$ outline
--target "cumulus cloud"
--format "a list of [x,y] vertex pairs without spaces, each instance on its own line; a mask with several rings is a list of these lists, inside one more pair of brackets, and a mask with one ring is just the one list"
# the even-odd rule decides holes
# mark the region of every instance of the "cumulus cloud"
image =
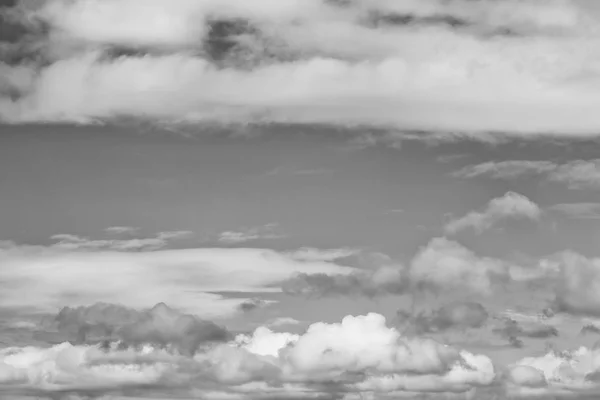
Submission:
[[508,192],[502,196],[492,199],[483,211],[473,211],[460,218],[449,221],[444,228],[447,233],[454,234],[468,228],[473,228],[476,232],[480,233],[490,228],[501,220],[508,218],[525,218],[533,220],[537,220],[540,216],[542,212],[538,205],[525,196],[514,192]]
[[592,159],[588,160],[573,160],[562,164],[546,161],[511,160],[496,162],[489,162],[467,166],[453,173],[454,176],[464,178],[474,178],[482,176],[503,180],[514,179],[529,176],[542,176],[546,181],[563,183],[567,184],[569,188],[575,189],[590,188],[597,188],[600,184],[600,159]]
[[97,302],[114,302],[136,308],[145,308],[167,299],[172,307],[204,317],[216,317],[225,316],[237,311],[240,304],[249,298],[225,298],[213,293],[222,291],[255,292],[278,291],[272,286],[298,273],[349,273],[355,269],[324,261],[303,261],[294,259],[282,253],[265,249],[252,249],[198,248],[128,252],[105,250],[75,250],[60,247],[24,246],[8,244],[0,250],[0,279],[6,286],[0,295],[3,307],[29,307],[50,312],[65,305],[87,305]]
[[342,296],[363,296],[369,298],[392,295],[414,294],[420,291],[432,291],[437,294],[446,291],[466,291],[471,294],[490,295],[498,288],[511,281],[518,282],[534,280],[548,276],[549,272],[541,265],[536,268],[527,268],[498,259],[480,256],[457,242],[439,236],[421,247],[406,265],[386,259],[372,267],[360,265],[350,273],[339,274],[323,273],[299,273],[282,282],[282,290],[289,295],[313,297]]
[[182,122],[265,122],[375,125],[412,130],[429,130],[468,134],[501,130],[510,134],[596,134],[600,120],[593,111],[598,100],[594,87],[598,86],[596,39],[594,32],[600,24],[598,8],[588,2],[575,0],[483,2],[426,0],[397,3],[384,0],[370,2],[310,0],[306,1],[181,0],[167,4],[158,0],[95,1],[54,0],[43,2],[21,2],[3,13],[10,16],[11,26],[24,32],[3,46],[0,109],[0,117],[7,122],[48,121],[92,122],[126,115]]
[[183,355],[148,344],[140,348],[125,348],[72,345],[65,343],[46,349],[32,347],[4,349],[0,351],[1,370],[0,391],[14,390],[18,393],[36,392],[40,395],[117,393],[134,388],[140,395],[158,390],[167,397],[169,393],[206,398],[343,398],[353,394],[369,397],[403,394],[473,393],[479,387],[490,385],[495,377],[495,369],[489,358],[445,345],[429,339],[404,337],[396,330],[387,326],[384,316],[375,313],[362,316],[347,316],[339,323],[314,323],[304,334],[276,333],[265,327],[259,327],[251,335],[240,335],[228,343],[214,343],[201,348],[193,355]]
[[561,253],[555,257],[559,265],[559,276],[557,280],[555,291],[556,295],[555,303],[557,308],[561,311],[582,315],[596,316],[600,316],[600,259],[594,258],[591,259],[570,251]]
[[470,250],[458,243],[445,238],[434,238],[427,245],[422,247],[411,261],[409,272],[409,278],[413,284],[433,291],[448,290],[466,290],[472,293],[487,295],[492,293],[495,286],[504,282],[512,276],[511,271],[513,266],[501,260],[487,257],[480,257]]
[[531,397],[552,396],[562,397],[564,396],[580,398],[584,396],[597,396],[600,387],[596,378],[600,366],[598,362],[598,350],[582,347],[576,350],[559,352],[552,351],[541,357],[530,357],[524,358],[508,368],[506,382],[508,387],[507,394],[515,396]]

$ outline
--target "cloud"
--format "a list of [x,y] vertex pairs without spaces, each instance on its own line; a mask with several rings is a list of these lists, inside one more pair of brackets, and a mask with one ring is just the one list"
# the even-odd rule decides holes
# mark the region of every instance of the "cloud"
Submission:
[[453,173],[454,176],[464,178],[474,178],[482,176],[506,180],[519,178],[527,176],[543,176],[547,181],[563,183],[567,184],[569,188],[576,189],[600,187],[600,159],[592,159],[590,160],[573,160],[563,164],[547,161],[538,161],[512,160],[497,162],[489,162],[467,166]]
[[480,303],[468,301],[461,301],[457,302],[452,302],[432,311],[428,313],[422,312],[416,315],[411,311],[399,310],[397,314],[403,324],[418,334],[442,332],[447,330],[454,329],[464,330],[465,329],[480,328],[487,322],[489,315],[485,307]]
[[60,247],[26,246],[8,245],[0,250],[0,278],[5,288],[0,295],[3,307],[26,307],[50,312],[65,305],[89,305],[96,302],[118,303],[135,308],[146,308],[167,299],[171,306],[186,312],[209,318],[226,316],[238,311],[238,306],[249,298],[226,298],[212,293],[226,291],[251,292],[278,291],[272,286],[298,273],[348,273],[354,269],[330,262],[296,260],[282,253],[266,249],[253,249],[197,248],[128,252],[92,249],[83,250]]
[[594,258],[591,259],[570,251],[566,251],[558,254],[554,258],[559,265],[559,273],[555,288],[556,299],[555,297],[556,308],[561,311],[579,315],[600,316],[600,259]]
[[364,2],[240,0],[180,0],[168,5],[158,0],[88,1],[51,0],[44,2],[24,2],[4,12],[25,33],[4,45],[0,105],[0,117],[7,122],[50,121],[94,122],[124,116],[130,116],[189,123],[207,122],[310,123],[392,127],[406,130],[439,131],[470,135],[491,131],[515,134],[597,135],[600,119],[594,111],[597,101],[598,71],[594,60],[598,57],[594,33],[600,23],[598,8],[589,2],[552,0],[547,2],[533,1],[483,2],[426,0],[397,3],[384,0]]
[[523,195],[513,192],[507,192],[504,196],[492,199],[488,204],[485,210],[481,212],[473,211],[460,218],[452,220],[445,225],[445,231],[450,234],[454,234],[468,228],[473,228],[476,232],[480,233],[490,228],[501,220],[508,218],[527,218],[533,220],[538,220],[542,212],[539,206]]
[[523,176],[540,174],[554,170],[557,167],[555,163],[548,161],[509,160],[506,161],[494,162],[493,161],[467,166],[457,171],[453,172],[452,176],[463,178],[474,178],[482,176],[489,177],[495,179],[509,179],[518,178]]
[[[143,238],[121,239],[92,239],[71,234],[57,234],[52,236],[51,239],[58,241],[53,247],[72,250],[99,250],[104,249],[118,251],[148,251],[161,249],[166,247],[174,241],[191,237],[195,233],[188,231],[167,231],[159,232],[155,237]],[[114,227],[105,229],[107,233],[115,235],[124,234],[132,234],[136,232],[136,228],[124,227]]]
[[442,237],[432,239],[428,244],[420,248],[406,266],[392,260],[384,260],[372,267],[361,265],[351,273],[346,274],[316,273],[298,273],[282,283],[282,290],[289,295],[315,297],[340,296],[354,296],[375,297],[413,293],[423,290],[439,293],[450,291],[466,291],[472,294],[491,295],[495,289],[511,281],[532,281],[547,276],[548,272],[541,265],[536,268],[526,268],[498,259],[482,257],[456,242]]
[[113,226],[105,229],[106,232],[110,234],[120,235],[123,234],[131,234],[129,235],[135,234],[138,232],[139,228],[132,227],[126,226]]
[[595,361],[598,356],[598,350],[582,347],[573,351],[556,352],[552,351],[541,357],[527,357],[510,366],[507,372],[507,383],[509,384],[506,395],[522,397],[545,397],[549,396],[581,398],[591,396],[596,397],[600,388],[595,377],[598,373],[598,366]]
[[265,327],[259,327],[250,335],[240,335],[228,343],[215,343],[199,348],[195,355],[181,355],[150,345],[139,349],[62,344],[49,348],[8,348],[0,351],[0,390],[6,393],[36,393],[41,396],[64,395],[118,394],[132,388],[139,395],[159,391],[167,397],[171,394],[208,398],[235,398],[240,399],[263,398],[344,398],[353,394],[370,397],[424,394],[473,393],[477,388],[490,385],[495,378],[495,369],[489,358],[445,345],[426,338],[406,338],[393,328],[389,328],[383,316],[371,313],[363,316],[347,316],[338,323],[314,323],[304,334],[276,333]]
[[329,275],[324,273],[311,274],[301,273],[291,278],[283,283],[282,288],[286,294],[313,297],[336,296],[360,296],[373,297],[385,295],[400,294],[404,293],[409,287],[405,272],[401,266],[384,266],[373,270],[365,270],[350,274]]
[[259,227],[247,228],[237,231],[226,231],[219,234],[217,241],[224,244],[238,244],[255,240],[266,240],[279,239],[286,236],[277,232],[278,225],[273,223]]
[[564,215],[570,218],[577,219],[600,219],[600,203],[562,203],[553,205],[548,208],[550,210]]
[[311,261],[333,261],[344,258],[355,256],[361,253],[359,249],[348,248],[328,249],[323,249],[308,247],[304,247],[288,253],[290,257],[298,260]]
[[194,354],[200,345],[208,343],[228,340],[230,335],[227,330],[209,321],[203,320],[189,314],[183,314],[169,307],[165,303],[160,303],[148,310],[140,311],[113,304],[101,303],[96,303],[90,306],[83,306],[74,308],[68,307],[63,308],[51,322],[62,336],[64,341],[71,340],[79,344],[92,343],[102,341],[121,341],[126,346],[134,346],[142,344],[151,344],[155,346],[171,346],[182,354],[189,355]]
[[411,261],[409,268],[409,278],[413,285],[437,291],[458,290],[466,290],[472,293],[490,295],[493,291],[495,286],[505,282],[512,277],[512,270],[513,266],[501,260],[487,257],[480,257],[460,244],[445,238],[434,238],[427,245],[422,247]]

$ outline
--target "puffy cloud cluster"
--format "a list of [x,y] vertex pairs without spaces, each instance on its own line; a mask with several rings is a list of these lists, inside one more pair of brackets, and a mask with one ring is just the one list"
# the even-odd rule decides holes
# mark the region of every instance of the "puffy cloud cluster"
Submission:
[[208,342],[223,341],[228,339],[229,333],[223,328],[211,322],[200,319],[192,315],[181,313],[161,303],[146,311],[139,311],[114,304],[98,303],[91,306],[74,308],[64,307],[50,323],[50,327],[55,326],[60,334],[69,339],[75,338],[74,342],[79,344],[119,340],[128,345],[152,344],[156,346],[169,346],[184,354],[194,354],[199,346]]
[[600,367],[600,352],[596,349],[582,347],[577,350],[560,352],[552,351],[541,357],[527,357],[508,367],[505,380],[508,394],[526,397],[545,396],[549,395],[574,397],[581,396],[597,396],[600,391],[597,378]]
[[327,273],[309,274],[296,274],[282,284],[283,289],[287,294],[318,297],[339,295],[372,297],[388,295],[398,295],[423,290],[437,292],[443,291],[464,290],[471,294],[488,295],[492,294],[495,288],[511,280],[525,280],[530,278],[524,269],[498,259],[479,256],[459,243],[443,237],[433,238],[427,245],[420,248],[408,265],[388,263],[372,268],[360,268],[348,274],[331,274]]
[[500,131],[516,134],[597,134],[600,120],[594,110],[598,99],[597,36],[599,9],[593,2],[578,0],[479,1],[455,0],[390,1],[264,0],[178,0],[166,3],[159,0],[71,0],[23,1],[2,11],[8,39],[0,45],[0,119],[11,122],[44,121],[97,121],[126,115],[182,122],[268,122],[390,126],[411,130],[432,130],[456,133]]
[[453,234],[472,227],[476,232],[480,233],[490,228],[501,220],[508,218],[525,218],[533,220],[539,219],[542,212],[538,205],[525,196],[514,192],[509,191],[502,196],[492,199],[484,211],[473,211],[460,218],[454,219],[447,223],[444,230],[449,234]]
[[151,390],[155,393],[185,393],[203,398],[349,398],[355,393],[373,398],[389,395],[427,393],[471,393],[479,387],[490,385],[495,378],[495,370],[490,358],[458,349],[424,338],[404,338],[395,329],[387,327],[384,316],[375,313],[362,316],[347,316],[339,323],[315,323],[302,335],[275,333],[263,326],[250,335],[241,335],[230,342],[204,348],[193,355],[184,356],[148,345],[137,349],[100,348],[96,346],[74,346],[66,343],[46,349],[30,347],[0,350],[0,391],[32,391],[46,395],[51,394],[117,392],[135,388],[139,394]]

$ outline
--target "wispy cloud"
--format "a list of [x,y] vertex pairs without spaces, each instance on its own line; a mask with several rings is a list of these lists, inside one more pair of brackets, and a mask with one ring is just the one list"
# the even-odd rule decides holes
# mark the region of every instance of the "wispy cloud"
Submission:
[[578,219],[600,219],[600,203],[562,203],[560,204],[556,204],[549,207],[548,210],[560,213],[571,218]]
[[[122,239],[92,239],[70,234],[57,234],[50,237],[57,242],[52,247],[75,250],[99,250],[101,249],[119,251],[142,251],[157,250],[166,247],[173,242],[179,240],[191,237],[195,233],[188,231],[167,231],[159,232],[155,237]],[[112,234],[132,233],[138,231],[134,228],[124,227],[118,227],[118,229],[108,228],[107,231]]]
[[263,226],[250,228],[245,228],[235,231],[227,231],[223,232],[218,235],[218,242],[225,244],[239,244],[256,240],[270,240],[285,238],[285,234],[278,232],[278,224],[271,223]]
[[483,211],[472,211],[462,217],[449,221],[443,229],[449,234],[454,234],[466,229],[471,228],[480,233],[490,228],[501,220],[508,218],[527,218],[533,220],[537,220],[541,216],[542,212],[538,205],[523,195],[513,192],[507,192],[505,195],[491,200]]
[[516,0],[506,2],[454,0],[343,2],[315,0],[304,1],[183,0],[167,4],[159,0],[89,1],[50,0],[43,2],[21,2],[3,11],[8,25],[25,33],[2,45],[0,117],[9,122],[46,121],[94,122],[125,115],[180,122],[251,122],[320,123],[361,126],[368,125],[423,131],[455,132],[480,137],[477,133],[495,131],[511,134],[596,135],[600,126],[600,117],[594,112],[598,99],[597,39],[598,9],[592,2]]
[[288,278],[295,273],[343,273],[354,270],[332,262],[297,260],[285,254],[266,249],[193,248],[171,250],[143,249],[133,252],[102,248],[86,248],[84,252],[77,246],[29,246],[6,243],[0,250],[0,279],[6,286],[0,295],[2,307],[26,307],[42,310],[50,310],[67,305],[88,305],[95,302],[116,302],[130,307],[141,308],[149,307],[162,301],[169,301],[170,305],[202,316],[221,317],[237,312],[240,304],[248,298],[226,298],[212,293],[226,291],[249,292],[273,292],[272,285]]
[[132,227],[128,226],[113,226],[105,229],[105,232],[116,235],[125,234],[133,235],[138,233],[139,229],[139,228]]
[[548,181],[566,183],[571,189],[594,188],[600,188],[600,159],[592,159],[590,160],[575,160],[562,164],[546,161],[508,160],[510,161],[490,162],[467,166],[453,173],[454,177],[466,178],[487,177],[495,179],[515,179],[530,176],[542,176]]

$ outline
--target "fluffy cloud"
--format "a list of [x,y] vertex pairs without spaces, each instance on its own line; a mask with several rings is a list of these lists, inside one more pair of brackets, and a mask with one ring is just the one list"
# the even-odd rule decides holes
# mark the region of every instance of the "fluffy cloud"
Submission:
[[541,212],[539,206],[523,195],[513,192],[507,192],[505,195],[491,200],[485,210],[480,212],[476,211],[471,212],[460,218],[451,220],[444,228],[447,233],[453,234],[468,228],[472,228],[479,233],[490,228],[501,220],[508,218],[527,218],[533,220],[540,218]]
[[498,287],[510,281],[527,281],[544,277],[549,273],[542,268],[525,268],[497,259],[480,256],[455,241],[441,237],[432,239],[429,243],[418,250],[407,266],[389,261],[371,268],[362,266],[349,273],[340,274],[322,273],[298,273],[283,282],[282,289],[287,294],[311,297],[336,296],[355,296],[376,297],[390,295],[400,295],[422,290],[437,292],[463,290],[476,294],[489,295]]
[[522,397],[533,397],[548,396],[567,397],[597,396],[600,389],[596,377],[600,367],[598,350],[582,347],[577,350],[560,352],[552,351],[542,357],[528,357],[520,360],[513,365],[509,366],[507,373],[507,394]]
[[413,284],[419,286],[437,291],[442,290],[454,290],[458,289],[481,294],[492,294],[495,285],[504,282],[511,277],[511,270],[513,266],[497,259],[479,256],[458,243],[444,238],[434,238],[427,245],[422,247],[410,263],[409,278]]
[[391,126],[408,129],[466,133],[500,131],[516,134],[597,134],[600,118],[593,111],[598,100],[594,87],[598,85],[596,29],[600,25],[598,7],[588,2],[575,0],[482,2],[432,0],[396,2],[381,0],[365,3],[356,1],[236,0],[178,0],[167,4],[158,0],[94,1],[52,0],[45,2],[25,2],[5,12],[14,26],[29,33],[3,47],[5,63],[1,80],[0,117],[7,122],[66,121],[89,122],[126,115],[190,122],[250,122],[321,123]]
[[556,305],[559,310],[575,314],[595,316],[600,316],[600,259],[595,258],[590,259],[573,252],[563,252],[555,257],[559,263],[560,273],[557,280],[556,289]]
[[589,160],[574,160],[563,164],[547,161],[512,160],[496,162],[489,162],[467,166],[453,173],[454,176],[465,178],[475,178],[481,176],[490,177],[496,179],[513,179],[528,176],[542,176],[548,181],[553,182],[566,183],[571,189],[594,188],[600,186],[600,159],[591,159]]
[[65,305],[87,305],[97,302],[114,302],[136,308],[144,308],[168,299],[170,305],[182,310],[205,317],[224,316],[238,311],[239,305],[249,299],[243,297],[230,299],[211,293],[221,291],[235,291],[248,292],[277,291],[271,286],[298,273],[348,273],[354,270],[331,262],[297,260],[276,251],[263,249],[248,249],[200,248],[128,252],[109,250],[76,250],[54,247],[18,246],[7,242],[4,247],[0,247],[0,278],[6,286],[0,295],[3,307],[30,307],[52,311]]
[[347,316],[339,323],[315,323],[302,335],[275,333],[265,327],[259,327],[252,335],[241,335],[231,342],[204,347],[194,355],[182,355],[147,345],[141,348],[101,348],[94,346],[74,346],[65,343],[45,350],[33,347],[4,349],[0,351],[0,391],[36,392],[42,395],[103,393],[134,389],[140,394],[147,392],[176,393],[209,398],[342,398],[355,393],[369,398],[401,393],[412,395],[419,393],[472,393],[477,387],[490,385],[495,377],[495,370],[489,358],[445,345],[429,339],[402,337],[397,330],[387,327],[385,318],[376,313],[362,316]]

